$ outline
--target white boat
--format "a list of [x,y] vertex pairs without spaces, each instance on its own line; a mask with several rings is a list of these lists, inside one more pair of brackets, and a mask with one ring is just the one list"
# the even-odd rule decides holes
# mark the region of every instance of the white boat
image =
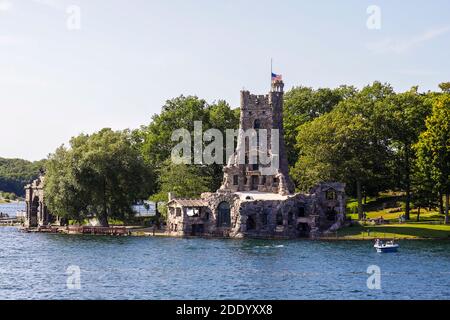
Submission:
[[374,245],[374,248],[376,248],[377,252],[381,253],[386,252],[396,252],[399,246],[398,244],[395,244],[393,240],[385,242],[381,241],[382,240],[377,239]]

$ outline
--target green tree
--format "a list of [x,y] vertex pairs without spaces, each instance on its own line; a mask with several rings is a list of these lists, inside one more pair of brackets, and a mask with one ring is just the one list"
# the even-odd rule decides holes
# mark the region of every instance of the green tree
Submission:
[[415,147],[417,152],[418,164],[419,168],[424,172],[424,174],[430,176],[440,194],[445,194],[445,223],[449,224],[449,207],[450,185],[450,94],[443,94],[434,98],[432,114],[426,119],[426,130],[420,135],[419,140]]
[[170,157],[172,148],[178,143],[171,140],[172,134],[174,130],[183,128],[192,133],[193,140],[194,121],[201,121],[208,125],[208,113],[204,111],[207,107],[206,101],[193,96],[181,96],[167,101],[163,107],[161,113],[153,116],[151,122],[148,126],[142,128],[142,133],[144,140],[142,146],[142,152],[146,162],[156,169],[158,169],[164,161]]
[[406,194],[406,198],[405,219],[410,220],[411,187],[411,176],[413,172],[415,157],[415,153],[413,147],[418,140],[420,133],[425,130],[425,119],[431,112],[431,106],[427,101],[425,96],[418,93],[418,87],[413,87],[410,91],[390,96],[377,110],[382,114],[388,135],[391,139],[391,148],[394,150],[393,165],[394,174],[397,178],[398,185]]
[[140,200],[148,198],[152,185],[152,174],[144,162],[132,134],[128,131],[113,131],[109,129],[104,129],[99,132],[91,135],[81,135],[70,140],[70,148],[60,147],[49,157],[45,179],[46,201],[51,212],[57,215],[74,219],[81,220],[92,215],[96,216],[102,226],[108,226],[108,218],[127,219],[134,215],[132,205]]
[[[222,100],[214,104],[210,105],[206,108],[208,122],[207,124],[207,128],[212,128],[217,129],[222,132],[223,136],[224,147],[222,151],[224,156],[223,163],[227,163],[226,154],[226,129],[238,129],[239,125],[239,115],[240,117],[239,109],[232,110],[228,103]],[[210,181],[209,189],[213,191],[217,190],[221,185],[223,177],[223,164],[213,164],[201,167],[201,173],[205,176],[210,177],[209,181]]]
[[435,191],[433,179],[432,181],[431,177],[427,173],[422,171],[415,167],[412,171],[411,182],[412,180],[412,186],[411,188],[412,194],[411,198],[412,204],[418,211],[417,217],[417,221],[420,221],[420,214],[422,208],[431,208],[436,205],[436,200],[438,196]]
[[32,181],[38,177],[40,169],[44,168],[45,160],[43,160],[32,162],[26,160],[20,159],[10,159],[0,158],[0,191],[8,192],[9,193],[13,193],[19,196],[25,196],[24,186]]
[[300,127],[297,139],[297,147],[300,152],[299,158],[292,171],[294,179],[300,189],[306,190],[314,184],[320,181],[341,181],[346,183],[350,192],[358,198],[358,212],[360,219],[363,213],[362,204],[363,191],[374,193],[384,189],[389,182],[384,178],[388,175],[388,160],[391,154],[388,143],[385,119],[383,115],[377,111],[387,98],[393,96],[393,89],[389,86],[376,82],[372,85],[366,87],[354,96],[343,101],[330,112]]
[[439,88],[445,93],[450,93],[450,82],[444,82],[439,84]]
[[[167,165],[166,160],[170,158],[172,148],[179,142],[170,140],[174,130],[183,128],[191,132],[191,138],[193,142],[194,121],[202,121],[202,127],[203,131],[213,128],[220,130],[225,135],[226,129],[237,129],[239,124],[239,110],[233,110],[225,101],[221,100],[212,104],[207,104],[206,101],[193,96],[184,97],[184,95],[168,101],[164,105],[161,113],[153,116],[151,123],[147,126],[141,128],[141,136],[143,140],[142,147],[142,153],[147,162],[152,168],[158,172],[162,172],[163,166]],[[211,177],[209,187],[210,191],[218,189],[221,183],[223,174],[222,171],[223,164],[213,164],[202,166],[199,175]],[[224,152],[224,156],[222,163],[226,161]]]
[[154,201],[167,201],[168,193],[173,192],[177,197],[186,198],[195,198],[200,197],[201,193],[210,191],[211,177],[203,175],[202,167],[197,165],[175,164],[168,159],[161,168],[159,174],[160,189],[159,193],[150,198]]
[[284,97],[284,103],[283,122],[285,134],[285,140],[289,164],[294,165],[297,160],[299,151],[296,147],[296,138],[301,125],[329,112],[341,101],[354,95],[356,91],[355,87],[342,86],[336,89],[320,88],[316,90],[308,87],[300,87],[293,88],[287,92]]

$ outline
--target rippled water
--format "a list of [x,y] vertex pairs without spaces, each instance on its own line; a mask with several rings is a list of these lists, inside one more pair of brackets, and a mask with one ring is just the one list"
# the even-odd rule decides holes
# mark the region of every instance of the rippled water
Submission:
[[[419,241],[401,242],[399,253],[385,254],[376,253],[370,242],[340,242],[224,240],[124,237],[77,236],[22,233],[11,227],[0,227],[0,299],[381,299],[450,299],[450,242]],[[368,276],[366,272],[369,265],[378,265],[382,270],[381,290],[368,290],[366,283]],[[72,264],[81,268],[81,290],[67,290],[66,268]]]

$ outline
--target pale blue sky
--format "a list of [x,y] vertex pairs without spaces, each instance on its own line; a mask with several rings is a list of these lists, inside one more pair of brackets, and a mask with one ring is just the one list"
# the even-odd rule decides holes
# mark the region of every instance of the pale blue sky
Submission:
[[[177,0],[152,1],[148,0],[0,0],[0,157],[18,157],[34,160],[42,158],[76,134],[93,132],[104,127],[117,129],[132,128],[148,123],[152,114],[158,113],[165,100],[184,94],[198,95],[210,102],[223,98],[233,106],[238,106],[239,92],[243,87],[257,93],[266,93],[270,79],[270,57],[274,57],[274,71],[283,74],[287,88],[297,85],[317,87],[334,87],[345,84],[361,87],[376,80],[391,83],[397,91],[402,91],[419,84],[421,90],[437,90],[438,83],[450,80],[450,0],[420,1],[379,1],[351,0],[345,1]],[[69,5],[78,5],[81,10],[81,30],[70,30],[65,26],[69,15],[65,12]],[[381,8],[381,30],[369,30],[365,24],[369,16],[366,11],[370,4]]]

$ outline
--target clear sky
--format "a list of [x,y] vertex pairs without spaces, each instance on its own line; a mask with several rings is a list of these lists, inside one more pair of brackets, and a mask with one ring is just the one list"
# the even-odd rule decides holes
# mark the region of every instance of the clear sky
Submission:
[[[181,95],[196,95],[209,101],[225,99],[234,107],[238,107],[239,91],[244,87],[253,92],[262,94],[268,91],[270,79],[270,58],[274,57],[274,71],[283,75],[287,88],[298,85],[317,87],[334,87],[345,84],[361,87],[376,80],[390,83],[400,92],[418,84],[421,90],[437,90],[438,83],[450,80],[450,0],[421,1],[385,0],[312,1],[288,0],[154,0],[0,0],[0,156],[36,160],[45,157],[57,147],[79,133],[91,133],[104,127],[116,129],[133,128],[149,123],[151,115],[158,112],[166,100]],[[367,22],[374,12],[366,13],[370,5],[377,5],[381,11],[380,29],[368,29]]]

